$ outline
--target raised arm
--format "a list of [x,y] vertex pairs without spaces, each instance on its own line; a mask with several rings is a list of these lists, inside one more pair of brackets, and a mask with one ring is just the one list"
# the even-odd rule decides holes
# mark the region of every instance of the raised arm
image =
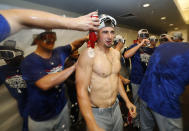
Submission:
[[71,75],[74,70],[75,72],[75,68],[76,64],[74,64],[74,65],[60,72],[49,74],[43,77],[35,82],[36,86],[40,87],[39,88],[43,90],[47,90],[53,88],[57,85],[61,84],[63,82]]
[[168,40],[168,42],[174,42],[169,35],[165,35],[165,38],[169,39]]
[[129,99],[124,89],[123,84],[120,77],[119,78],[119,93],[125,102],[127,107],[129,110],[129,112],[134,119],[136,116],[136,109],[135,105],[132,104]]
[[80,109],[83,116],[86,122],[87,126],[89,130],[90,131],[98,131],[100,130],[96,123],[94,116],[92,112],[92,110],[90,100],[88,94],[88,86],[90,85],[91,77],[92,72],[93,58],[90,58],[88,55],[87,49],[85,49],[81,54],[79,58],[78,63],[76,70],[76,77],[77,95]]
[[81,47],[83,44],[89,40],[89,36],[86,36],[84,37],[74,41],[70,44],[72,47],[72,51],[74,51]]
[[124,53],[124,57],[127,58],[128,58],[132,57],[143,44],[145,44],[146,41],[150,42],[148,41],[150,40],[144,39],[143,39],[141,43],[138,44],[134,47],[128,50]]
[[97,12],[93,12],[83,16],[81,16],[77,18],[71,18],[65,17],[50,13],[42,11],[37,10],[25,9],[10,9],[8,10],[0,10],[0,14],[1,14],[5,17],[9,24],[11,28],[11,33],[14,33],[21,29],[25,27],[34,28],[53,29],[51,28],[58,29],[69,29],[86,31],[91,29],[92,30],[97,30],[97,26],[99,25],[99,19],[97,18],[92,19],[91,16],[95,14],[97,14]]

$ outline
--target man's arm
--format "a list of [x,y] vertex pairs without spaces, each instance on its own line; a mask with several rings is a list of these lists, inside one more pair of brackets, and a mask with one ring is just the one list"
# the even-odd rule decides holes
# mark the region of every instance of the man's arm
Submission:
[[127,107],[129,110],[129,112],[134,119],[136,116],[136,109],[135,105],[132,104],[129,99],[125,91],[121,80],[119,76],[119,93],[125,102]]
[[125,85],[130,83],[130,80],[126,78],[121,75],[119,75],[119,76],[121,80]]
[[124,53],[124,57],[127,58],[128,58],[132,57],[143,44],[145,44],[146,41],[150,42],[148,41],[150,40],[144,39],[143,39],[141,43],[138,44],[134,47],[128,50]]
[[43,90],[47,90],[53,88],[55,86],[60,84],[64,81],[71,75],[74,70],[75,72],[75,68],[76,64],[74,64],[74,65],[60,72],[49,74],[43,77],[35,82],[36,86]]
[[167,38],[168,42],[174,42],[169,35],[165,35],[165,38]]
[[95,30],[99,29],[97,27],[99,24],[99,19],[95,17],[96,18],[92,19],[91,16],[97,14],[97,12],[93,12],[86,15],[75,18],[71,18],[65,17],[50,13],[42,11],[37,10],[25,9],[10,9],[8,10],[0,10],[0,14],[1,14],[5,17],[9,24],[11,28],[11,33],[14,33],[25,27],[34,28],[53,29],[69,29],[86,31],[89,30]]
[[74,51],[81,47],[83,44],[89,40],[89,36],[86,36],[84,37],[74,41],[70,44],[72,47],[72,51]]
[[83,116],[86,122],[87,126],[90,131],[101,131],[96,123],[94,116],[92,112],[91,104],[89,99],[88,92],[88,87],[90,84],[91,77],[92,71],[93,58],[90,58],[88,55],[88,49],[85,49],[81,54],[79,58],[78,63],[76,70],[76,77],[77,95],[80,109]]

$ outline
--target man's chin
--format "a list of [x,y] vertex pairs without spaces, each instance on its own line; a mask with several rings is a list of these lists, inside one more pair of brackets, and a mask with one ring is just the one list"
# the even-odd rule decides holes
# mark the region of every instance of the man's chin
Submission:
[[108,48],[110,48],[114,45],[110,44],[106,44],[104,45]]
[[52,52],[53,50],[53,48],[46,48],[47,53],[48,52]]

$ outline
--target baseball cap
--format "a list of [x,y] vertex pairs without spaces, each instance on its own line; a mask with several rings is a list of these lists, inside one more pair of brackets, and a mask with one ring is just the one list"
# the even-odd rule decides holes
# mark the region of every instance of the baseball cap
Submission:
[[140,29],[138,32],[138,37],[143,38],[149,38],[149,33],[147,29]]
[[180,32],[173,32],[173,40],[183,40],[182,33]]

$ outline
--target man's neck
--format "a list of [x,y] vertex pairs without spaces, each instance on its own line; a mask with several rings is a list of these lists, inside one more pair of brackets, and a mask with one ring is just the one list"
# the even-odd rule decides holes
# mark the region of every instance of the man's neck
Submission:
[[107,53],[109,52],[110,48],[104,46],[103,44],[97,43],[97,46],[102,52]]
[[35,54],[39,55],[40,56],[45,59],[49,59],[50,58],[52,54],[52,50],[49,50],[43,49],[39,47],[35,50]]

